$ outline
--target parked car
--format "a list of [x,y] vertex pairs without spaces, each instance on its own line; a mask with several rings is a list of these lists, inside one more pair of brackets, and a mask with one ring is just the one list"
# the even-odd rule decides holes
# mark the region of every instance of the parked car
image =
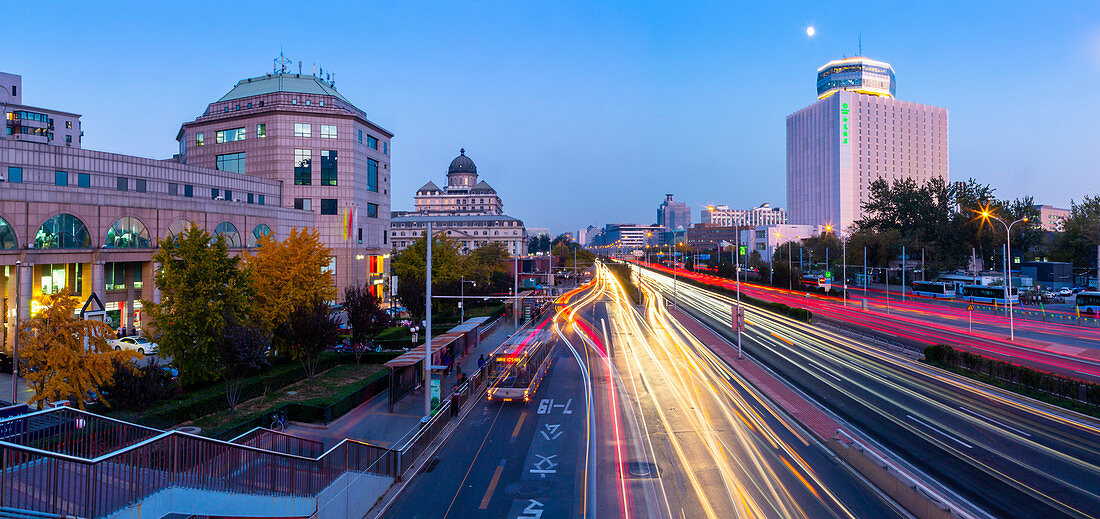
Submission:
[[128,349],[136,351],[140,354],[145,355],[154,355],[157,353],[158,345],[150,341],[143,336],[130,336],[108,341],[109,345],[116,350],[124,349]]
[[1074,294],[1073,290],[1069,288],[1063,288],[1059,291],[1059,295],[1066,297],[1070,296]]

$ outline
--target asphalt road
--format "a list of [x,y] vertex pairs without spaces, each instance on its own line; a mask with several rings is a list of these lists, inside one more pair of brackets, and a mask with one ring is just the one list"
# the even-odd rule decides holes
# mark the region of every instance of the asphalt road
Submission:
[[[985,386],[844,336],[747,306],[746,351],[778,372],[829,409],[982,509],[1001,517],[1091,517],[1100,512],[1100,422]],[[676,294],[681,305],[720,333],[729,334],[730,298],[680,283]],[[671,278],[647,271],[644,276],[659,285],[666,294],[671,293]]]

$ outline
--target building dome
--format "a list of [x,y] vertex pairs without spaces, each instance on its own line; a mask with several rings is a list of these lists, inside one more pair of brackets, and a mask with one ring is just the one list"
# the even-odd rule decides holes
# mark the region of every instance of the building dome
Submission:
[[448,175],[458,173],[470,173],[477,174],[476,166],[472,160],[466,156],[464,148],[461,148],[459,156],[452,160],[448,169]]

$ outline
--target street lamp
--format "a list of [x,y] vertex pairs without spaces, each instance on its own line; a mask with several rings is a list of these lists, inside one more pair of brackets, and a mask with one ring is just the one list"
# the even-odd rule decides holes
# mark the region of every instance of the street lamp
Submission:
[[1019,223],[1024,223],[1025,225],[1029,222],[1029,218],[1025,216],[1011,223],[1007,223],[1003,220],[995,216],[985,207],[979,214],[983,220],[987,221],[991,219],[1002,223],[1006,230],[1006,250],[1005,273],[1004,289],[1005,295],[1005,303],[1008,310],[1010,326],[1010,340],[1014,340],[1014,327],[1012,307],[1010,296],[1010,288],[1011,280],[1010,276],[1011,262],[1011,227]]
[[467,281],[463,278],[460,278],[460,302],[461,320],[460,324],[465,322],[464,313],[465,308],[464,301],[464,288],[466,283],[470,283],[474,287],[476,287],[476,281]]

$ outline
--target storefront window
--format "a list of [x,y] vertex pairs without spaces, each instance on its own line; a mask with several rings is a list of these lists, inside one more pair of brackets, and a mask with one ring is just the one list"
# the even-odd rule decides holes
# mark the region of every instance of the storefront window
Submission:
[[85,225],[75,216],[68,214],[58,214],[45,221],[36,234],[34,249],[66,249],[87,248],[91,247],[90,235]]
[[107,232],[107,236],[105,244],[105,248],[149,248],[151,245],[148,231],[145,227],[138,219],[131,217],[123,217],[116,221]]

